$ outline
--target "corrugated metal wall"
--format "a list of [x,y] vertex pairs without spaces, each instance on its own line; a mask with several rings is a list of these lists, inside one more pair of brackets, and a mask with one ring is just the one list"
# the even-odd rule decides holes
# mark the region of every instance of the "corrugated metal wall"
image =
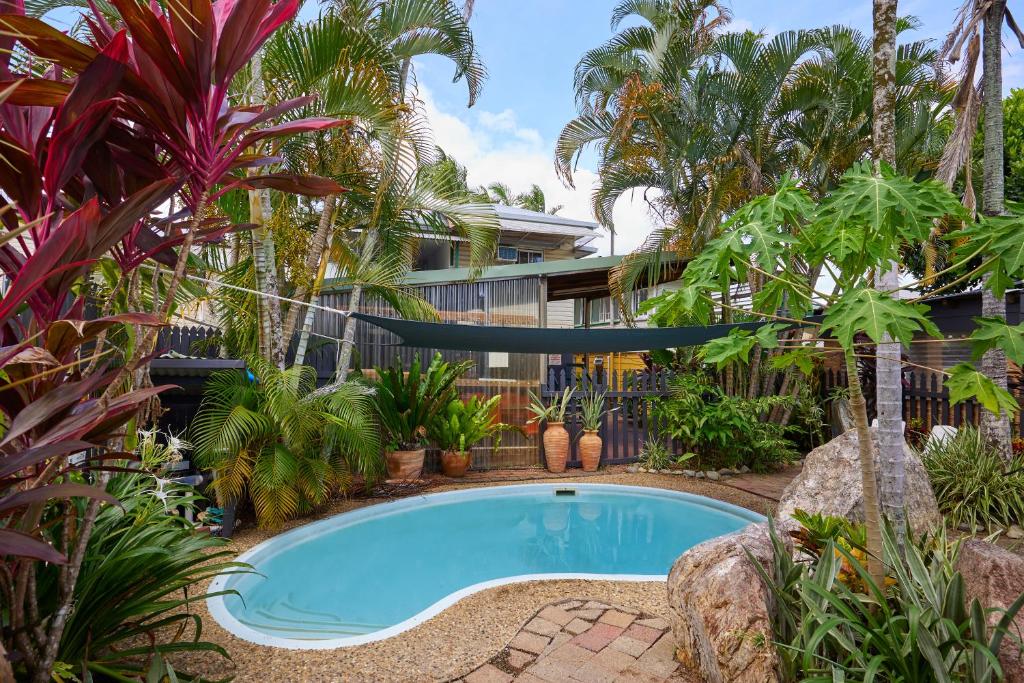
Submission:
[[[510,432],[502,436],[500,450],[494,451],[491,443],[485,442],[474,449],[473,467],[484,469],[534,466],[541,464],[536,425],[526,425],[530,390],[539,391],[542,373],[542,357],[536,354],[494,353],[441,351],[446,360],[473,360],[473,366],[459,382],[459,390],[462,397],[502,395],[500,421],[525,429],[525,434]],[[443,322],[472,325],[535,327],[541,326],[540,278],[534,277],[417,287],[413,290],[437,309]],[[391,364],[398,357],[406,368],[418,352],[425,362],[435,353],[435,349],[416,349],[399,346],[400,338],[365,322],[357,322],[354,362],[365,371]],[[316,367],[322,382],[333,376],[338,345],[332,340],[341,337],[344,324],[340,315],[317,310],[312,331],[318,335],[312,339],[307,363]],[[390,305],[380,299],[370,299],[361,304],[358,311],[375,315],[396,316]],[[348,292],[327,292],[321,296],[321,305],[342,310],[348,310]],[[428,454],[429,465],[435,465],[436,454]]]

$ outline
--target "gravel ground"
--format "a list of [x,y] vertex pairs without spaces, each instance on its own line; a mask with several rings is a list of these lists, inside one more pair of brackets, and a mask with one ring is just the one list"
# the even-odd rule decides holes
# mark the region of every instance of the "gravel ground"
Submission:
[[[234,676],[236,681],[357,681],[390,682],[446,680],[463,675],[490,659],[514,636],[529,616],[548,603],[565,598],[593,599],[667,617],[664,583],[639,583],[573,580],[569,581],[541,581],[497,587],[469,596],[422,624],[393,638],[360,646],[330,650],[287,650],[256,645],[230,635],[210,616],[202,602],[194,608],[203,618],[203,638],[224,646],[233,658],[228,662],[208,653],[183,655],[174,659],[175,666],[183,671],[218,678]],[[743,491],[710,482],[669,475],[615,472],[599,476],[544,478],[544,482],[588,482],[647,486],[690,492],[729,502],[765,514],[770,512],[770,501]],[[231,549],[239,553],[276,534],[252,529],[243,529],[231,540]],[[317,518],[308,518],[288,524],[286,528],[293,528],[320,518],[384,500],[340,500]],[[465,484],[433,486],[428,492],[465,488]],[[472,486],[495,486],[512,482],[474,482]]]

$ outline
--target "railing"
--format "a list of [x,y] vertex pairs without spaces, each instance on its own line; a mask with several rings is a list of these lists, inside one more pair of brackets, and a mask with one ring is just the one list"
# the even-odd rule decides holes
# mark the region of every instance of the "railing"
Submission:
[[[605,373],[599,362],[594,373],[564,369],[549,371],[546,383],[541,387],[541,396],[546,399],[562,394],[566,387],[574,388],[574,398],[570,411],[575,413],[580,398],[590,393],[605,393],[605,413],[598,433],[602,439],[602,464],[619,464],[637,461],[646,440],[657,437],[651,414],[651,400],[668,394],[668,383],[672,376],[669,371],[624,371],[620,373]],[[566,464],[571,467],[581,465],[577,448],[582,429],[577,419],[565,424],[570,436],[570,449]]]
[[[908,425],[919,421],[921,431],[930,431],[934,425],[950,425],[956,427],[967,425],[979,425],[981,410],[980,403],[972,399],[955,405],[950,404],[948,389],[943,386],[942,376],[937,373],[917,371],[904,373],[903,406],[903,419]],[[828,370],[823,373],[822,384],[826,399],[835,388],[845,388],[847,384],[846,372]],[[1010,381],[1008,389],[1019,402],[1024,402],[1024,388],[1018,382]],[[1024,412],[1015,418],[1014,433],[1024,433]],[[869,419],[874,419],[874,415],[869,415]]]

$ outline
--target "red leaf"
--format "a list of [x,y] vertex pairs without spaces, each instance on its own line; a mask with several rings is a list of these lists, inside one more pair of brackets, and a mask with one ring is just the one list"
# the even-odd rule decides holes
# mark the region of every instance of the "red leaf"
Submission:
[[[28,405],[15,416],[8,431],[0,445],[0,448],[12,443],[15,439],[61,415],[69,407],[80,401],[111,378],[110,373],[96,373],[82,380],[63,384],[58,390],[52,390]],[[44,443],[52,443],[59,439],[50,439]],[[40,445],[45,442],[39,441]]]
[[114,97],[118,92],[122,78],[127,67],[128,53],[127,36],[123,30],[115,35],[113,39],[77,78],[74,86],[61,107],[54,125],[54,135],[72,124],[91,106]]
[[66,558],[49,544],[20,532],[7,529],[0,529],[0,555],[5,555],[19,557],[26,557],[55,564],[66,564]]
[[66,499],[82,497],[101,500],[119,506],[117,499],[102,489],[91,485],[75,483],[64,483],[60,484],[46,485],[37,488],[21,491],[0,499],[0,512],[26,506],[35,503],[39,503],[54,499]]
[[94,48],[75,40],[39,19],[15,14],[2,14],[0,18],[0,32],[17,36],[19,41],[33,54],[78,73],[85,69],[93,60],[98,52]]
[[243,148],[247,148],[264,139],[288,136],[306,132],[322,130],[347,125],[349,120],[319,117],[302,119],[283,123],[266,128],[254,131],[244,136],[239,144]]
[[235,187],[240,187],[246,189],[272,189],[287,193],[298,194],[309,196],[323,196],[342,193],[346,189],[333,180],[317,176],[305,176],[289,174],[271,174],[267,175],[248,177],[231,184]]
[[19,106],[30,106],[59,107],[64,101],[71,89],[72,84],[48,79],[24,78],[17,81],[0,81],[0,91],[16,83],[16,88],[4,99],[4,103]]
[[43,446],[31,448],[12,456],[6,456],[0,459],[0,478],[6,477],[24,468],[50,458],[90,449],[95,445],[88,442],[77,440],[59,442]]

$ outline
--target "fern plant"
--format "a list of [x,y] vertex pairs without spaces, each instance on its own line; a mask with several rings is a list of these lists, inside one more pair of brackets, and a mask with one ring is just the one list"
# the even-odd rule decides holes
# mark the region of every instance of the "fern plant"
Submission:
[[286,520],[326,503],[334,492],[350,487],[353,471],[372,481],[379,477],[383,469],[370,389],[361,383],[347,382],[326,393],[316,393],[316,371],[308,366],[295,366],[282,370],[256,356],[247,361],[254,380],[234,371],[215,372],[207,383],[204,398],[191,429],[198,464],[216,473],[213,486],[221,506],[249,495],[255,507],[258,523],[264,527],[277,528]]
[[378,378],[375,384],[375,403],[387,446],[391,450],[416,450],[424,445],[431,418],[457,397],[455,383],[472,365],[471,361],[452,363],[444,361],[438,352],[424,371],[418,353],[406,373],[398,360],[388,369],[376,369]]

